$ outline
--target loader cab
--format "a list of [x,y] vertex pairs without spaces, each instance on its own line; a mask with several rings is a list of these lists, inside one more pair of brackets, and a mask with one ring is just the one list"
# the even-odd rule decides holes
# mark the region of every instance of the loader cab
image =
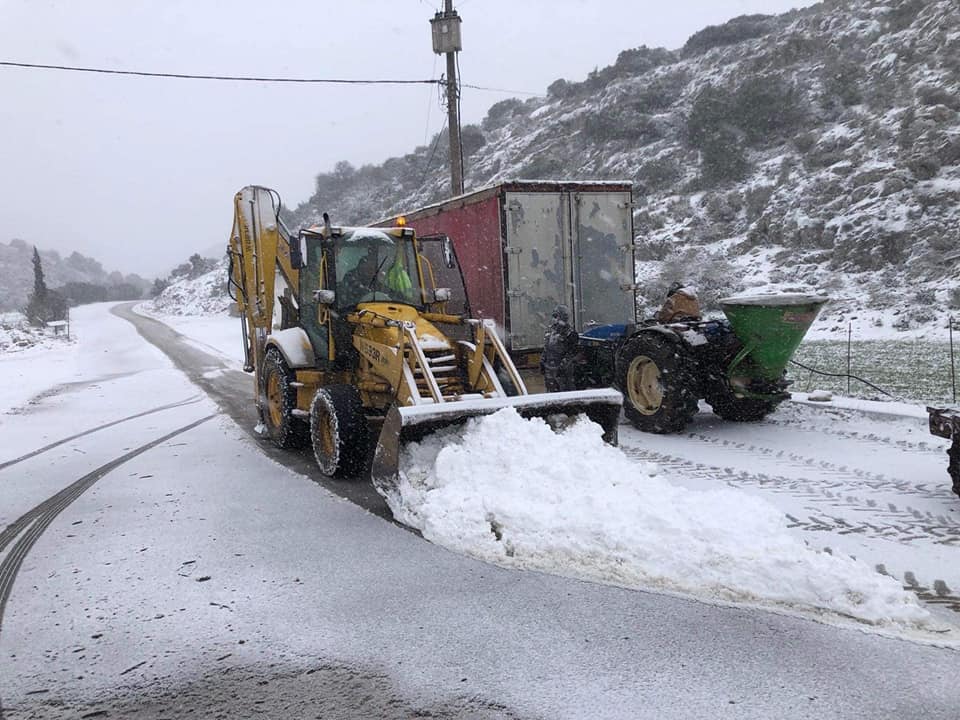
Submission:
[[412,231],[403,231],[398,235],[371,228],[357,228],[345,232],[333,240],[331,256],[333,272],[330,277],[335,279],[332,288],[336,294],[334,306],[341,311],[348,311],[365,302],[389,302],[416,305],[422,304],[423,292]]
[[311,341],[318,366],[333,369],[353,362],[352,329],[345,317],[363,303],[384,302],[409,305],[421,312],[439,312],[456,315],[469,315],[469,309],[461,270],[450,240],[445,235],[417,238],[411,228],[319,228],[301,231],[299,246],[303,256],[300,274],[299,300],[301,324]]

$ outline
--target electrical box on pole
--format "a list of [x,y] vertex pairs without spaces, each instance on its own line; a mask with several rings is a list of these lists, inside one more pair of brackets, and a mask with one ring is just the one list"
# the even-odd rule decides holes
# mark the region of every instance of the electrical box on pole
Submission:
[[437,12],[434,18],[430,21],[432,30],[433,52],[437,54],[443,54],[453,52],[458,52],[462,50],[461,29],[461,19],[454,9],[449,12]]
[[445,54],[447,70],[446,75],[446,102],[448,113],[448,127],[450,154],[451,184],[451,196],[461,195],[464,191],[462,150],[460,136],[459,101],[459,82],[457,76],[456,53],[462,50],[461,27],[461,19],[453,7],[453,0],[445,0],[445,9],[441,12],[437,12],[431,22],[433,51],[437,54]]

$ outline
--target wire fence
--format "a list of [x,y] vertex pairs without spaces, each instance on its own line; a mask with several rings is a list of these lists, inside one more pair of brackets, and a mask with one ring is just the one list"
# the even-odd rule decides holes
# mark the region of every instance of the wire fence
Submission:
[[909,340],[851,340],[849,332],[847,340],[807,341],[801,345],[788,369],[788,377],[793,380],[792,390],[805,392],[823,390],[852,397],[877,400],[895,399],[913,403],[942,404],[956,402],[956,365],[953,341],[953,320],[951,320],[949,341]]

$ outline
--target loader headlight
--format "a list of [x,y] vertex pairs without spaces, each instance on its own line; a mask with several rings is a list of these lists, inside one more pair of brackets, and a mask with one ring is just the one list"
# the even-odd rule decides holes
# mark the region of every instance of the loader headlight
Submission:
[[434,294],[435,302],[446,302],[450,300],[451,292],[450,288],[435,288]]

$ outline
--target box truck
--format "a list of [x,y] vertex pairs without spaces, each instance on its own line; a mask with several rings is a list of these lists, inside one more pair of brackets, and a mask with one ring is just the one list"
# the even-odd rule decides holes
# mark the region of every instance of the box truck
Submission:
[[[527,368],[538,366],[543,340],[553,309],[560,303],[569,306],[574,327],[580,334],[598,326],[636,322],[631,182],[526,181],[520,180],[497,184],[439,203],[401,214],[419,237],[441,233],[452,239],[462,270],[472,315],[494,320],[516,365]],[[377,224],[395,226],[400,216],[394,216]]]

